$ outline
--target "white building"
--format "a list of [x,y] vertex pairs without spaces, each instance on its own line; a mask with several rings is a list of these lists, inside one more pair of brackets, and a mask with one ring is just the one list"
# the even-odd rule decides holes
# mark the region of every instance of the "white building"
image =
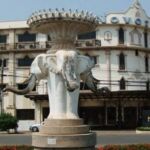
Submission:
[[[92,126],[101,128],[108,127],[113,127],[114,128],[120,126],[126,128],[135,128],[141,121],[145,124],[149,123],[147,119],[150,114],[149,90],[150,76],[150,19],[142,7],[138,0],[135,0],[125,12],[113,13],[108,14],[105,19],[102,19],[100,24],[97,28],[96,32],[89,33],[84,35],[79,35],[76,42],[77,49],[80,49],[81,53],[92,57],[95,62],[95,68],[92,69],[94,77],[100,80],[99,87],[107,86],[112,92],[108,95],[94,94],[87,90],[83,83],[81,83],[81,93],[79,105],[79,114],[84,118],[85,122]],[[38,54],[43,53],[51,46],[50,36],[37,33],[33,33],[26,23],[26,21],[15,21],[13,22],[0,22],[0,54],[1,76],[1,85],[5,85],[7,84],[17,86],[22,89],[25,85],[21,83],[29,76],[29,69],[32,61]],[[41,81],[36,87],[34,91],[24,97],[9,92],[3,93],[3,97],[1,105],[2,110],[16,115],[19,120],[19,130],[27,130],[30,124],[37,122],[42,122],[48,112],[48,107],[46,81]]]

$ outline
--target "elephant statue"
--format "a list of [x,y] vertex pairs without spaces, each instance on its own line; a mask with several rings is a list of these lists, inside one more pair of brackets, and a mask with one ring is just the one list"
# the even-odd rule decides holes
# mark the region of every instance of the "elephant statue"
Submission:
[[58,50],[60,51],[56,51],[56,53],[52,54],[41,54],[36,57],[33,62],[31,66],[30,71],[31,75],[28,80],[28,85],[25,89],[21,90],[16,89],[18,88],[11,87],[9,86],[5,88],[5,91],[9,91],[22,95],[29,93],[33,89],[35,85],[37,80],[39,81],[42,79],[47,79],[48,85],[49,105],[50,109],[50,113],[48,117],[48,118],[53,119],[78,119],[78,103],[80,87],[80,79],[82,79],[92,91],[96,92],[97,90],[97,84],[99,81],[92,76],[91,69],[94,66],[90,58],[86,56],[80,55],[77,51],[73,50]]

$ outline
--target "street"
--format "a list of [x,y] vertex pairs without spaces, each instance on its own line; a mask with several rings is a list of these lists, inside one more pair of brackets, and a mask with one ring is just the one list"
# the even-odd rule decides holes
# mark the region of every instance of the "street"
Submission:
[[13,134],[1,133],[0,136],[0,145],[31,145],[32,143],[32,134],[30,133],[23,134],[25,133]]
[[[135,131],[94,131],[97,135],[97,146],[99,145],[116,144],[143,144],[145,143],[150,144],[150,134],[136,134]],[[0,145],[31,145],[32,141],[32,133],[28,132],[26,133],[13,134],[1,133],[0,136]]]
[[97,134],[97,145],[101,145],[116,144],[143,144],[147,143],[145,144],[150,144],[150,134],[136,134],[136,132],[134,131],[100,131],[96,132]]

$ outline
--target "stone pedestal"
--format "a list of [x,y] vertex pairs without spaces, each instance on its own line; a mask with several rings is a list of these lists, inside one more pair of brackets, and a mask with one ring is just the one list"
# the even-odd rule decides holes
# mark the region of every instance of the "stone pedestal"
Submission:
[[93,133],[89,131],[89,127],[87,125],[83,125],[83,123],[82,119],[58,119],[60,120],[54,119],[47,119],[42,126],[39,133],[33,134],[32,140],[32,144],[35,148],[35,150],[42,150],[46,149],[51,150],[95,150],[96,139],[96,135]]

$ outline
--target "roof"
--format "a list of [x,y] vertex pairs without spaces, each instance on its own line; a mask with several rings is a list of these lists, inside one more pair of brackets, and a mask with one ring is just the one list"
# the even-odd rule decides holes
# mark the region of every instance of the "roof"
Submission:
[[[136,100],[139,99],[144,99],[149,100],[150,95],[150,91],[115,91],[107,93],[94,93],[88,90],[82,90],[84,91],[80,91],[80,97],[78,98],[83,99],[98,99],[102,100],[107,99],[113,99],[117,100],[119,99],[124,100],[122,99],[127,99],[131,98]],[[40,101],[44,100],[48,100],[48,94],[39,94],[35,92],[31,92],[33,93],[30,93],[24,96],[27,98],[31,98],[30,99],[35,101],[39,100]]]

